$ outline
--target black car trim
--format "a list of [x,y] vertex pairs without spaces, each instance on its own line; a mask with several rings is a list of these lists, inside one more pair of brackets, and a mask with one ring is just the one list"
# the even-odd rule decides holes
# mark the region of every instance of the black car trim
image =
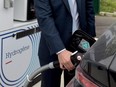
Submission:
[[116,56],[116,51],[114,55],[114,56],[108,68],[108,79],[109,83],[109,87],[111,87],[111,82],[110,77],[110,73],[109,73],[111,70],[109,72],[110,67],[114,60]]
[[[84,75],[90,80],[96,84],[100,86],[98,87],[108,87],[106,86],[91,76],[88,72],[84,70],[82,66],[80,64],[80,66],[82,69]],[[98,66],[98,63],[94,62],[95,61],[85,60],[88,62],[96,66],[97,64]],[[104,65],[100,64],[99,65],[103,65],[101,66],[106,67]],[[101,69],[102,69],[104,68],[98,67]],[[107,68],[106,68],[103,70],[107,70]],[[96,64],[96,65],[95,65],[95,64]]]

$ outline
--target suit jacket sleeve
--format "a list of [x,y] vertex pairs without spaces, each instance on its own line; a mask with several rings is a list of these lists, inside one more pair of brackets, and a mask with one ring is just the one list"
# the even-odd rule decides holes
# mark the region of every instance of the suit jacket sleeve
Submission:
[[86,13],[87,17],[86,16],[87,20],[87,29],[89,30],[89,34],[94,37],[96,36],[95,27],[95,16],[93,4],[93,0],[86,0],[86,9],[87,15]]
[[59,51],[65,48],[65,47],[61,39],[58,31],[56,26],[55,25],[54,19],[53,16],[52,11],[49,0],[35,0],[34,3],[35,4],[36,16],[38,20],[39,26],[46,41],[51,54],[57,53]]

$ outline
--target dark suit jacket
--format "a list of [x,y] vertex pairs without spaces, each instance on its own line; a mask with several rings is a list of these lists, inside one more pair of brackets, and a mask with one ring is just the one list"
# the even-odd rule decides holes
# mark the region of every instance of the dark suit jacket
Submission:
[[[34,2],[35,4],[36,16],[38,20],[39,25],[42,32],[41,33],[40,47],[39,51],[41,51],[39,55],[40,57],[45,56],[47,57],[47,55],[56,53],[64,48],[68,42],[68,41],[72,34],[72,19],[70,9],[68,2],[68,0],[35,0]],[[95,23],[93,5],[93,0],[77,0],[77,7],[79,15],[80,28],[84,31],[88,33],[89,34],[94,37],[95,35]]]

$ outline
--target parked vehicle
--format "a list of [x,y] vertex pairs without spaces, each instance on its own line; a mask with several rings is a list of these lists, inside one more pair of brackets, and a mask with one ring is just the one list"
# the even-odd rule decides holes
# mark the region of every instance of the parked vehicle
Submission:
[[71,80],[67,86],[68,87],[116,87],[116,23],[111,26],[110,26],[108,30],[102,34],[96,43],[93,45],[92,46],[84,55],[84,57],[83,57],[81,62],[80,63],[77,67],[75,73],[75,77]]

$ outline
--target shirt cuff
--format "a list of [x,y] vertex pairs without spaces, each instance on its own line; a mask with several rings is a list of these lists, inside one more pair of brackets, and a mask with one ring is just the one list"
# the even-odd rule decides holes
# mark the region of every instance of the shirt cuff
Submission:
[[66,50],[65,48],[56,53],[57,55],[62,52]]

